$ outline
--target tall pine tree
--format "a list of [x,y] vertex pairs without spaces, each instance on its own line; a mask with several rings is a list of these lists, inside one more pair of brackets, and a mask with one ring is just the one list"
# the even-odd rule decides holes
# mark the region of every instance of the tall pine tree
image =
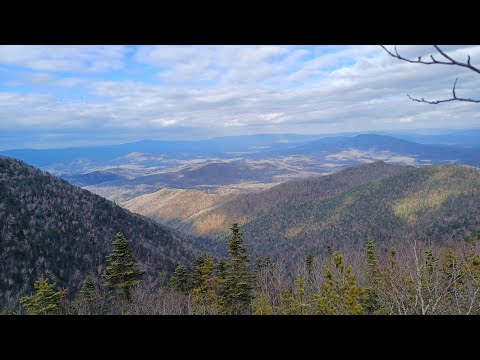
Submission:
[[192,293],[193,310],[194,314],[218,314],[219,302],[219,298],[217,293],[218,283],[218,278],[214,276],[214,259],[210,256],[203,256],[201,261],[197,262],[201,265],[198,271],[198,278],[195,283]]
[[174,274],[171,278],[169,282],[169,286],[174,289],[180,292],[187,293],[190,289],[190,281],[189,277],[190,277],[188,270],[185,265],[181,264],[180,263],[175,270]]
[[380,279],[380,275],[378,267],[378,257],[374,242],[372,238],[368,237],[365,244],[365,250],[364,250],[366,266],[366,286],[364,295],[365,297],[364,304],[365,310],[368,314],[372,314],[377,311],[379,306],[378,295],[378,288]]
[[20,298],[20,303],[26,308],[29,315],[45,315],[57,313],[60,307],[62,297],[64,297],[66,293],[63,291],[56,292],[54,289],[56,283],[50,284],[46,278],[42,274],[41,278],[34,283],[34,288],[36,291],[35,295]]
[[131,289],[140,282],[140,276],[144,274],[145,270],[137,269],[138,263],[133,257],[132,251],[129,243],[122,233],[117,233],[114,241],[113,242],[114,250],[107,258],[108,265],[106,269],[106,274],[102,275],[107,281],[103,284],[110,289],[112,295],[118,294],[120,298],[129,301],[131,300]]
[[228,242],[228,252],[230,256],[225,263],[225,268],[223,276],[220,280],[221,309],[223,314],[246,314],[251,311],[252,293],[254,278],[254,274],[249,271],[249,260],[250,258],[244,245],[242,233],[237,223],[234,223],[230,229],[232,233],[231,237]]
[[97,295],[97,291],[94,285],[93,280],[91,276],[87,276],[84,281],[83,285],[79,293],[79,295],[81,299],[86,301],[90,301],[94,300]]

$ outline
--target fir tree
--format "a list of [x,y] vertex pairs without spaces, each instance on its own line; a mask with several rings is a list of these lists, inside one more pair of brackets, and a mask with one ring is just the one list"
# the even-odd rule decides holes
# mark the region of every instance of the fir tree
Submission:
[[213,273],[214,267],[214,262],[212,257],[208,256],[203,256],[202,261],[197,262],[197,265],[201,263],[201,266],[198,270],[198,278],[196,282],[196,285],[192,292],[192,296],[193,310],[194,314],[217,314],[219,310],[219,297],[217,294],[218,282],[218,278],[215,277]]
[[87,276],[84,281],[83,285],[79,293],[80,297],[82,300],[91,301],[95,299],[97,295],[97,291],[94,285],[93,280],[91,276]]
[[366,279],[365,298],[364,303],[365,307],[365,311],[369,314],[371,314],[378,310],[378,289],[380,276],[378,266],[378,257],[374,242],[372,238],[368,237],[365,244],[365,250],[366,274]]
[[81,289],[75,299],[74,303],[77,313],[80,315],[105,314],[107,310],[106,305],[100,295],[94,284],[91,276],[87,276],[84,281]]
[[132,287],[136,285],[140,282],[139,277],[145,273],[145,270],[137,269],[138,263],[133,257],[132,251],[129,243],[122,233],[117,233],[116,238],[113,242],[114,250],[107,258],[108,265],[106,269],[106,274],[102,275],[107,281],[103,284],[110,289],[111,293],[119,293],[121,298],[130,301]]
[[200,255],[202,256],[197,256],[194,261],[194,264],[191,279],[191,284],[192,288],[196,288],[200,286],[201,282],[202,272],[202,268],[206,259],[207,255]]
[[313,295],[316,282],[317,274],[317,264],[313,255],[314,254],[307,254],[306,258],[305,259],[305,269],[306,273],[305,280],[305,293],[307,298],[310,299]]
[[350,266],[346,267],[343,257],[340,253],[333,252],[330,266],[325,266],[324,271],[325,281],[322,285],[322,291],[315,296],[316,309],[318,314],[332,315],[345,314],[360,314],[364,311],[361,300],[365,291],[356,282],[356,277]]
[[294,315],[298,314],[296,306],[296,303],[295,298],[291,290],[292,289],[286,289],[281,292],[280,295],[279,303],[278,312],[280,315]]
[[185,265],[181,264],[180,263],[175,270],[174,274],[170,280],[169,285],[172,288],[180,292],[187,293],[190,289],[189,272]]
[[243,241],[243,236],[237,223],[234,223],[230,229],[232,231],[232,235],[228,243],[228,252],[230,256],[225,263],[225,272],[220,284],[220,289],[222,313],[227,314],[245,314],[249,312],[251,304],[254,276],[249,270],[249,257]]
[[267,294],[262,292],[259,296],[254,299],[253,302],[252,306],[254,315],[273,315],[273,310],[271,306],[270,307],[269,299]]
[[220,258],[217,262],[215,269],[216,274],[219,279],[224,279],[226,275],[227,263],[226,259]]
[[20,298],[20,303],[26,308],[29,315],[45,315],[55,313],[59,310],[62,298],[65,296],[65,291],[60,291],[56,292],[54,289],[56,283],[50,284],[46,278],[42,274],[41,278],[34,283],[34,288],[36,291],[35,295]]
[[293,298],[292,306],[292,310],[294,314],[299,315],[306,315],[311,313],[311,305],[309,299],[305,282],[303,276],[298,276],[296,280],[295,287],[295,294]]
[[306,266],[307,274],[309,277],[312,276],[313,272],[314,264],[314,256],[311,254],[307,254],[305,261]]

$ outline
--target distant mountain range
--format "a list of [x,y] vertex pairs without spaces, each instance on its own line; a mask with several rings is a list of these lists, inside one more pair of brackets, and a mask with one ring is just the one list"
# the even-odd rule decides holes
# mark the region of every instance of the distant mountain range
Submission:
[[[37,167],[75,182],[79,185],[105,182],[102,176],[87,175],[92,172],[105,171],[129,178],[147,175],[160,171],[174,170],[188,163],[209,160],[221,161],[230,159],[261,160],[288,158],[291,165],[297,164],[316,171],[324,172],[329,169],[336,171],[343,166],[349,166],[355,163],[380,160],[415,165],[454,162],[472,165],[479,165],[480,129],[472,129],[434,135],[409,133],[375,134],[308,135],[286,134],[264,134],[226,137],[195,141],[161,141],[147,140],[117,145],[60,149],[24,149],[1,151],[0,155],[16,158]],[[82,175],[92,178],[84,182]],[[139,173],[139,169],[144,169],[144,174]]]
[[[148,165],[137,163],[129,163],[82,174],[65,174],[60,176],[79,186],[84,186],[92,192],[121,203],[142,195],[152,193],[165,188],[212,190],[228,187],[244,187],[245,192],[272,186],[294,178],[302,178],[333,173],[351,166],[378,161],[383,161],[388,163],[418,166],[455,163],[476,166],[480,166],[480,148],[469,146],[459,146],[435,144],[421,144],[385,135],[363,134],[354,136],[329,137],[300,143],[291,143],[289,146],[244,153],[228,159],[227,154],[215,159],[161,160],[155,165]],[[153,155],[135,153],[128,155],[129,161],[136,161],[140,159],[153,159]]]
[[70,292],[75,293],[81,285],[86,275],[92,275],[97,283],[105,268],[105,257],[111,250],[111,244],[117,232],[123,232],[131,242],[134,253],[143,268],[147,270],[147,278],[151,280],[156,278],[160,271],[170,273],[180,263],[189,264],[193,259],[193,255],[209,243],[200,243],[191,236],[187,236],[142,216],[134,214],[107,200],[41,171],[15,159],[0,157],[0,308],[4,305],[17,301],[19,296],[32,292],[34,281],[43,273],[60,286],[68,287]]
[[319,135],[274,134],[262,134],[258,135],[237,136],[216,138],[196,141],[166,141],[144,140],[136,142],[116,145],[59,149],[20,149],[0,151],[0,155],[16,158],[26,162],[31,165],[43,168],[63,165],[65,168],[72,167],[84,168],[90,166],[108,165],[112,166],[124,163],[142,163],[146,165],[156,164],[160,161],[168,159],[184,159],[213,158],[220,157],[227,158],[234,157],[240,154],[262,151],[266,149],[283,149],[291,147],[295,144],[306,142],[323,137]]

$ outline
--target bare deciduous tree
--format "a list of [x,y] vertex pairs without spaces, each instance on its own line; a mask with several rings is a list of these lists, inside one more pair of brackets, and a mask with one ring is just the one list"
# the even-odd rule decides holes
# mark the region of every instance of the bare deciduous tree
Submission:
[[[417,60],[412,60],[404,57],[400,55],[395,45],[394,52],[388,49],[384,45],[380,45],[389,55],[400,60],[405,61],[411,63],[415,63],[429,65],[450,65],[462,67],[469,69],[475,73],[480,74],[480,69],[472,65],[471,64],[471,58],[469,54],[467,57],[467,62],[462,62],[454,59],[450,56],[445,53],[438,45],[433,45],[434,47],[442,57],[442,60],[439,60],[432,55],[430,55],[430,60],[422,60],[422,57],[420,55]],[[456,77],[452,90],[452,97],[447,99],[441,100],[435,100],[431,101],[429,100],[414,98],[407,94],[408,97],[413,101],[430,104],[438,104],[447,102],[458,101],[465,102],[480,103],[480,100],[468,98],[458,97],[456,93],[456,87],[458,80]]]

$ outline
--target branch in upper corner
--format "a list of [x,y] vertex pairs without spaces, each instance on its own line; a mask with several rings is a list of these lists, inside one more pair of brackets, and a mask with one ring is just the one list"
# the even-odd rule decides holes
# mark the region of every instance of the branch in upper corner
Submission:
[[[404,57],[400,55],[398,51],[396,46],[394,46],[394,53],[388,49],[383,45],[380,45],[389,55],[400,60],[405,61],[411,63],[419,63],[429,65],[433,64],[450,65],[454,65],[467,68],[475,72],[480,74],[480,69],[471,65],[471,58],[469,54],[466,63],[459,62],[448,55],[437,45],[433,45],[440,55],[449,61],[440,61],[436,59],[433,55],[430,55],[431,61],[424,61],[420,55],[417,60],[411,60]],[[447,102],[456,101],[475,103],[480,103],[480,100],[471,99],[467,98],[461,98],[457,97],[456,92],[456,86],[458,79],[458,77],[455,81],[452,91],[453,97],[448,99],[431,101],[423,99],[413,98],[409,95],[406,95],[413,101],[430,104],[438,104]]]
[[414,98],[407,94],[408,97],[413,101],[430,104],[436,104],[454,101],[470,102],[475,103],[480,103],[480,100],[470,99],[464,98],[460,98],[456,96],[456,86],[458,79],[458,78],[454,81],[454,85],[452,89],[452,98],[443,100],[439,100],[429,101],[424,99],[424,98],[420,99]]
[[471,59],[468,54],[467,62],[465,63],[455,60],[448,55],[437,45],[433,45],[438,52],[449,61],[440,61],[435,59],[433,55],[430,55],[431,61],[424,61],[420,55],[417,60],[408,59],[400,55],[398,51],[396,46],[394,46],[395,53],[387,49],[384,45],[380,45],[389,55],[395,58],[411,63],[419,63],[429,65],[433,64],[448,65],[454,65],[467,68],[479,74],[480,74],[480,69],[476,67],[471,65]]

